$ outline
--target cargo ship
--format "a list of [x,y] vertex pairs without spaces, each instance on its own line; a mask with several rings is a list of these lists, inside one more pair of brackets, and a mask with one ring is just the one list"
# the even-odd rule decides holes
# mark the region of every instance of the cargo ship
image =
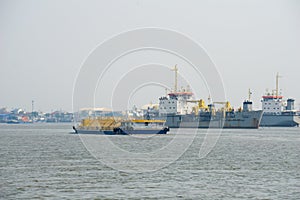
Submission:
[[[159,98],[159,111],[156,117],[158,119],[166,119],[166,126],[173,128],[244,128],[255,129],[259,128],[263,112],[262,110],[253,111],[252,106],[252,102],[250,99],[250,90],[249,92],[249,99],[243,102],[243,107],[235,111],[231,106],[229,102],[212,102],[208,105],[205,105],[204,99],[196,100],[193,97],[194,93],[190,91],[188,87],[177,92],[177,77],[178,69],[176,65],[174,69],[175,73],[175,81],[174,90],[165,96]],[[216,108],[216,104],[220,104],[224,107],[218,109]]]
[[[239,108],[237,112],[231,107],[229,102],[215,102],[206,106],[204,100],[191,100],[189,97],[193,94],[190,92],[173,92],[168,94],[168,97],[161,97],[159,103],[159,114],[158,119],[166,119],[166,126],[173,128],[250,128],[256,129],[259,127],[261,119],[263,112],[262,110],[252,111],[252,102],[248,100],[243,102],[243,108]],[[215,104],[223,104],[224,106],[217,110]],[[188,103],[196,103],[196,106],[189,106]],[[191,112],[187,111],[191,110]]]
[[277,72],[276,79],[276,89],[271,93],[267,92],[262,98],[261,103],[262,101],[262,108],[264,112],[261,122],[260,126],[267,127],[292,127],[299,126],[300,122],[300,117],[295,108],[294,104],[295,100],[291,98],[287,99],[286,101],[284,100],[282,95],[279,94],[279,80],[280,76]]

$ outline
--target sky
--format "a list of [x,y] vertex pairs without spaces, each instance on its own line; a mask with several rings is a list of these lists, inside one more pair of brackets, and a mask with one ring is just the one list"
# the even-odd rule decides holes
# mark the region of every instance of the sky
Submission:
[[[251,88],[254,107],[259,109],[261,97],[267,90],[275,89],[275,78],[277,71],[282,76],[279,83],[283,96],[295,98],[299,107],[300,98],[299,85],[300,63],[300,1],[296,0],[226,0],[222,1],[212,0],[179,1],[173,0],[157,1],[137,0],[133,1],[115,0],[108,1],[50,0],[41,1],[37,0],[0,0],[0,107],[14,108],[20,107],[30,111],[32,99],[34,101],[34,110],[46,111],[63,110],[72,111],[73,93],[80,70],[93,51],[102,43],[113,36],[130,30],[147,27],[154,27],[176,31],[187,36],[200,44],[214,64],[222,80],[226,96],[233,106],[239,107],[248,95],[248,89]],[[114,98],[126,104],[117,103],[116,109],[125,109],[135,104],[139,106],[157,101],[159,96],[165,93],[164,88],[157,85],[141,87],[137,86],[129,89],[127,96],[114,95]],[[159,75],[167,78],[164,87],[173,87],[173,72],[167,69],[179,63],[179,75],[184,76],[185,64],[168,55],[162,55],[164,59],[164,66]],[[97,107],[109,107],[109,100],[105,101],[106,92],[96,95]],[[134,76],[134,71],[132,78],[128,79],[130,75],[119,82],[119,90],[124,91],[121,86],[127,85],[126,80],[130,82],[141,73]],[[145,53],[124,61],[128,65],[136,59],[143,61]],[[204,91],[199,94],[199,98],[207,99],[208,94]],[[160,57],[156,53],[150,54],[150,58]],[[106,78],[114,79],[113,73]],[[194,86],[194,90],[201,90]],[[148,58],[147,63],[152,60]]]

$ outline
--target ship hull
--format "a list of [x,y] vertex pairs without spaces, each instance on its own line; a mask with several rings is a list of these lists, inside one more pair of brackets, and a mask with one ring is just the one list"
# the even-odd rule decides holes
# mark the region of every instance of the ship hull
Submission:
[[116,135],[116,133],[112,130],[90,130],[80,129],[76,129],[74,133],[79,134],[93,134],[108,135]]
[[294,115],[263,115],[260,126],[265,127],[292,127],[299,126],[300,124],[300,116]]
[[80,129],[76,129],[74,133],[77,134],[91,134],[108,135],[123,135],[140,134],[166,134],[169,130],[170,129],[154,130],[121,130],[123,129],[115,130],[92,130]]
[[144,129],[134,130],[124,130],[120,128],[120,129],[117,130],[116,133],[121,134],[131,135],[136,134],[154,134],[152,135],[157,134],[166,134],[169,130],[169,128],[167,128],[156,130],[150,129],[142,130]]
[[134,130],[132,131],[123,131],[124,134],[132,135],[133,134],[166,134],[167,132],[163,130],[158,130],[160,131],[156,130],[157,131],[153,130]]
[[214,117],[210,116],[204,117],[200,115],[199,116],[191,115],[169,115],[165,116],[166,121],[166,125],[171,128],[212,128],[243,129],[255,129],[259,128],[260,123],[262,115],[262,111],[251,111],[249,112],[238,112],[230,113],[230,115],[226,117],[225,118],[220,116]]
[[74,134],[92,134],[107,135],[114,135],[121,134],[123,133],[118,133],[113,130],[108,130],[92,129],[84,129],[73,126]]

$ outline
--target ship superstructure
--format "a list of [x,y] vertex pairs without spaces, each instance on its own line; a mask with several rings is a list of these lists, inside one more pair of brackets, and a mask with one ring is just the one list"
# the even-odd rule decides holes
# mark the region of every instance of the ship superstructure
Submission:
[[171,70],[175,72],[174,90],[170,92],[170,93],[163,97],[159,98],[159,113],[160,115],[171,114],[185,114],[190,113],[192,108],[189,104],[189,102],[193,99],[193,95],[194,95],[190,90],[189,86],[188,85],[186,89],[182,88],[182,89],[178,91],[177,87],[178,81],[178,69],[176,64],[175,67]]
[[192,108],[189,102],[191,102],[193,95],[193,93],[187,90],[183,90],[183,91],[176,92],[172,92],[167,95],[169,96],[166,96],[159,98],[159,113],[160,115],[169,114],[187,114],[192,112]]

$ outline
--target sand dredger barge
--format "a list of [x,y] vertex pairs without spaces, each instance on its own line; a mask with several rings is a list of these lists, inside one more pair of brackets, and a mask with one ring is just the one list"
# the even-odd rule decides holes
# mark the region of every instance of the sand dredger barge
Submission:
[[73,126],[75,133],[82,134],[93,134],[116,135],[122,135],[143,134],[165,134],[169,131],[168,127],[163,124],[165,124],[165,120],[142,119],[129,119],[109,117],[98,117],[96,118],[87,118],[82,120],[81,124],[77,127]]

